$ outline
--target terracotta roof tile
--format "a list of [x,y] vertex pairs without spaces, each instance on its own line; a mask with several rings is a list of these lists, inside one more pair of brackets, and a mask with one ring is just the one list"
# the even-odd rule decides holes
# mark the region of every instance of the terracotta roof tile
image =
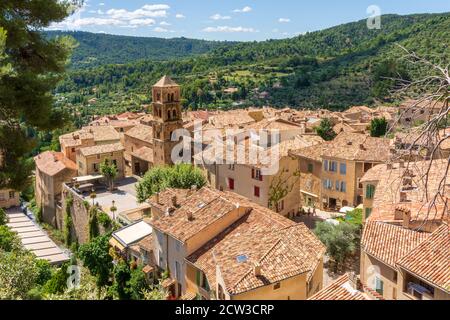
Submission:
[[82,148],[78,151],[84,156],[90,156],[100,154],[110,153],[115,152],[124,151],[124,148],[121,143],[113,143],[115,144],[110,144],[100,145],[89,147]]
[[345,274],[325,288],[321,290],[307,300],[371,300],[365,293],[355,289],[351,286],[349,275]]
[[140,124],[138,124],[127,132],[124,134],[127,136],[147,142],[151,142],[153,139],[153,129],[151,126]]
[[[286,279],[305,272],[309,278],[320,262],[325,251],[325,247],[305,225],[295,223],[266,208],[260,206],[241,196],[228,192],[223,192],[224,196],[233,202],[237,202],[243,207],[251,208],[249,212],[186,259],[205,272],[211,285],[215,285],[216,279],[216,266],[220,269],[228,291],[232,294],[237,294]],[[255,262],[261,266],[261,275],[255,276],[254,271]],[[238,256],[245,256],[245,261],[238,261]]]
[[147,201],[154,207],[165,213],[168,208],[174,208],[173,197],[176,197],[177,206],[181,206],[185,202],[188,197],[192,195],[193,190],[180,189],[168,188],[158,194],[159,199],[157,202],[157,196],[154,195]]
[[389,266],[395,269],[396,262],[409,253],[423,241],[429,238],[429,233],[420,232],[383,222],[374,222],[370,221],[365,224],[361,241],[361,248],[368,254],[374,257]]
[[[195,235],[202,230],[228,213],[236,208],[236,204],[223,197],[219,191],[204,187],[189,197],[183,204],[183,206],[176,210],[171,215],[162,217],[162,218],[152,223],[154,227],[168,234],[181,241],[185,241]],[[192,219],[188,220],[188,214],[192,214]]]
[[153,163],[153,149],[148,147],[144,146],[133,152],[132,155],[133,156],[139,159],[149,162],[149,163]]
[[381,138],[374,138],[364,134],[341,132],[330,144],[323,156],[334,158],[344,159],[358,161],[369,161],[380,162],[389,160],[390,141],[389,139]]
[[428,239],[424,241],[397,262],[400,267],[422,278],[443,289],[448,293],[450,292],[450,233],[449,226],[444,223],[438,229],[434,231]]
[[37,168],[42,172],[50,176],[53,176],[57,174],[66,169],[76,171],[77,167],[75,163],[69,159],[65,158],[63,153],[50,151],[48,151],[38,155],[34,158]]

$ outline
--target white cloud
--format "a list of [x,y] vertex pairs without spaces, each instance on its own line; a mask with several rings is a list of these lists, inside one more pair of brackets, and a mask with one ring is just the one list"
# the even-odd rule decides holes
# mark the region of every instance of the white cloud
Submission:
[[233,10],[233,12],[238,13],[247,13],[252,11],[252,8],[249,6],[245,6],[245,7],[241,9],[237,9]]
[[280,18],[278,21],[281,23],[288,23],[292,21],[288,18]]
[[153,19],[132,19],[134,20],[130,20],[129,23],[130,25],[139,26],[146,26],[153,25],[157,22]]
[[156,27],[152,30],[159,33],[172,33],[176,31],[166,29],[161,27]]
[[107,13],[111,18],[115,19],[128,20],[144,18],[156,18],[167,17],[167,11],[165,10],[155,10],[157,11],[147,10],[142,8],[134,11],[128,11],[124,9],[111,9],[107,11]]
[[97,5],[101,6],[105,6],[105,3],[102,2]]
[[170,8],[170,6],[166,4],[156,4],[152,5],[145,5],[141,8],[144,10],[152,11],[165,10],[169,10]]
[[88,17],[90,18],[70,19],[60,23],[54,24],[51,27],[51,29],[76,29],[80,27],[87,26],[106,26],[110,25],[119,26],[124,24],[124,22],[120,20],[107,18],[102,18]]
[[205,32],[211,33],[215,32],[228,33],[239,33],[237,32],[248,33],[258,32],[260,31],[253,29],[255,28],[248,28],[239,26],[239,27],[219,26],[217,27],[208,27],[202,30]]
[[176,16],[174,16],[178,19],[181,19],[186,18],[183,14],[176,14]]
[[171,26],[171,24],[165,21],[163,21],[159,23],[161,24],[159,25],[164,26]]
[[232,18],[229,16],[223,16],[219,14],[216,14],[212,16],[211,15],[210,19],[218,21],[216,20],[229,20]]

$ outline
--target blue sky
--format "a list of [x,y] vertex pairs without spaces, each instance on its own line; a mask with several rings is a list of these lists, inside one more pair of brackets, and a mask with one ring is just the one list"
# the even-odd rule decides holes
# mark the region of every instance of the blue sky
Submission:
[[183,36],[190,38],[217,40],[231,40],[248,41],[290,37],[310,31],[314,31],[344,23],[368,18],[367,8],[372,5],[378,6],[383,14],[391,13],[404,14],[434,12],[450,12],[450,0],[344,0],[339,1],[327,0],[170,0],[166,1],[132,0],[85,0],[85,5],[75,14],[64,22],[52,26],[51,29],[76,30],[104,33],[137,36],[152,36],[170,38]]

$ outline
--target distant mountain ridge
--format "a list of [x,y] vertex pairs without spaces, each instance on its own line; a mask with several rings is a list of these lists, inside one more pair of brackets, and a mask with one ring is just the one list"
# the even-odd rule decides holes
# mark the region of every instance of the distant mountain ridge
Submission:
[[232,46],[237,42],[225,42],[180,38],[173,38],[169,39],[153,37],[137,37],[85,32],[79,31],[46,31],[45,33],[48,37],[63,36],[71,36],[77,41],[79,45],[74,51],[72,59],[72,68],[85,68],[108,64],[123,64],[145,59],[159,61],[185,57],[207,53],[214,49],[224,46]]
[[[150,86],[164,74],[172,76],[182,87],[185,107],[198,108],[230,108],[234,105],[243,106],[248,105],[257,106],[270,105],[278,107],[343,109],[356,105],[374,105],[394,102],[389,92],[394,88],[390,78],[401,76],[405,78],[414,78],[423,75],[423,71],[402,61],[403,52],[400,45],[426,58],[445,66],[450,62],[450,12],[441,14],[383,15],[381,29],[368,29],[365,19],[288,39],[226,44],[221,43],[202,54],[163,61],[147,60],[134,61],[123,65],[112,64],[88,69],[73,70],[65,81],[58,87],[57,92],[65,96],[74,105],[81,108],[83,115],[113,112],[124,109],[139,109],[140,104],[149,104],[148,91]],[[97,100],[96,109],[89,109],[87,101],[95,96]],[[238,89],[234,95],[225,94],[224,89],[232,87]]]

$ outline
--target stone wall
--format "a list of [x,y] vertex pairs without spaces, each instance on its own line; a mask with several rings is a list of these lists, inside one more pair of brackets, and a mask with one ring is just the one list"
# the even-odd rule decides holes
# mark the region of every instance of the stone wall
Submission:
[[[89,229],[89,224],[90,216],[89,211],[92,204],[85,200],[68,186],[65,184],[63,185],[62,202],[62,209],[57,211],[58,227],[62,230],[64,230],[66,205],[66,200],[70,195],[73,199],[71,207],[72,226],[71,230],[72,242],[76,242],[80,244],[84,244],[90,242]],[[99,233],[104,234],[108,231],[99,223]]]

